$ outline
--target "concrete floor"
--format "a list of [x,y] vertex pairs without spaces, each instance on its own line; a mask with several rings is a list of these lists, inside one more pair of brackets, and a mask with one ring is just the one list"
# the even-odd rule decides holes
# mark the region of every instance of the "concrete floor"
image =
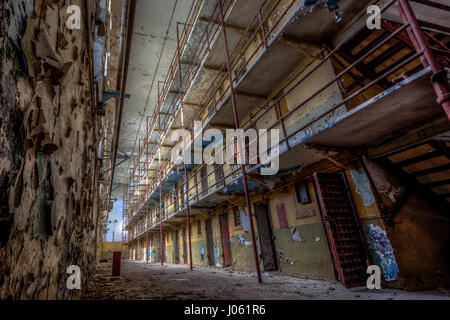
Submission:
[[194,272],[190,272],[188,266],[183,265],[165,264],[164,271],[159,263],[149,263],[129,261],[122,261],[121,277],[111,277],[111,263],[100,263],[97,268],[97,272],[87,294],[84,298],[89,300],[108,299],[160,299],[169,300],[173,299],[206,300],[246,300],[325,299],[332,300],[337,299],[350,300],[354,299],[365,300],[371,299],[382,300],[394,300],[417,299],[432,300],[441,299],[450,300],[450,292],[443,290],[424,292],[409,292],[391,289],[384,289],[373,291],[363,288],[346,289],[340,283],[329,281],[294,278],[275,274],[263,274],[263,284],[257,284],[255,274],[203,267],[196,267]]

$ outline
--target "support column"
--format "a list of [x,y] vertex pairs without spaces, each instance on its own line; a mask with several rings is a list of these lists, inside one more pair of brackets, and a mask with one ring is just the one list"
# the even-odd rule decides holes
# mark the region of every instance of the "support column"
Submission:
[[[230,84],[230,88],[232,101],[233,111],[234,120],[236,129],[239,129],[239,122],[237,110],[237,104],[236,100],[231,67],[227,37],[224,19],[223,6],[222,0],[219,0],[220,12],[221,24],[224,37],[225,49],[227,64],[228,76]],[[248,187],[247,172],[246,174],[245,164],[242,164],[241,168],[242,168],[243,179],[245,195],[247,209],[249,217],[251,233],[254,256],[258,282],[262,283],[261,273],[260,268],[258,255],[257,251],[255,234],[254,230],[254,226],[249,193]],[[241,152],[239,140],[238,142],[238,149],[237,151],[239,155]]]
[[140,231],[139,233],[140,221],[140,216],[138,212],[137,215],[138,213],[138,218],[137,229],[136,227],[137,231],[137,252],[136,256],[137,256],[136,260],[139,261],[140,253],[140,239],[139,235]]
[[145,258],[147,264],[149,262],[148,259],[149,246],[147,245],[149,244],[148,239],[148,231],[147,229],[146,236],[146,243]]
[[146,129],[145,144],[146,142],[145,149],[145,171],[144,176],[146,179],[146,188],[144,206],[145,206],[146,214],[146,249],[145,257],[147,264],[149,261],[149,234],[151,226],[150,215],[150,211],[147,205],[147,203],[149,196],[149,141],[149,136],[148,131],[149,123],[149,119],[147,116],[146,121]]
[[184,134],[184,104],[182,75],[181,62],[181,55],[180,40],[178,24],[177,22],[177,42],[178,62],[179,76],[180,88],[179,86],[180,94],[180,101],[181,123],[183,132],[182,136],[183,152],[184,167],[185,181],[185,192],[187,211],[188,238],[188,243],[190,270],[193,270],[192,254],[191,243],[191,231],[190,216],[189,193],[189,189],[188,185],[189,181],[187,173],[186,158],[186,146]]
[[158,91],[158,138],[159,148],[158,153],[159,151],[158,172],[159,183],[160,195],[159,205],[160,221],[160,247],[161,265],[163,268],[164,264],[164,253],[163,246],[164,248],[163,239],[163,222],[162,213],[163,215],[162,208],[162,188],[161,167],[161,143],[162,145],[161,136],[161,122],[159,94],[160,94]]

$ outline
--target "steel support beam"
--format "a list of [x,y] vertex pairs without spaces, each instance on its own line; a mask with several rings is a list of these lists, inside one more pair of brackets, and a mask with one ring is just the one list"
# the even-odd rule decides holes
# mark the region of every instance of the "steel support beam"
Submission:
[[[118,115],[117,120],[115,123],[115,127],[112,148],[113,146],[113,153],[111,180],[111,184],[114,178],[116,163],[116,156],[118,152],[118,144],[120,135],[120,131],[123,109],[124,102],[127,83],[128,68],[129,64],[131,48],[132,44],[132,38],[134,31],[134,24],[136,8],[136,0],[129,0],[127,8],[126,17],[126,28],[127,32],[125,44],[122,54],[121,61],[121,65],[119,69],[119,74],[117,83],[121,93],[117,113]],[[111,196],[112,183],[109,189],[109,193]]]
[[[162,195],[161,178],[162,180],[161,173],[161,142],[162,144],[161,137],[161,118],[159,114],[161,110],[161,102],[158,102],[158,134],[159,148],[158,153],[159,151],[158,168],[158,178],[160,187],[159,188],[160,195],[159,200],[159,207],[160,229],[160,250],[161,266],[163,269],[164,265],[164,252],[163,248],[165,248],[164,243],[163,228],[162,207]],[[158,97],[160,96],[159,87],[158,89]]]
[[[234,120],[236,129],[239,129],[239,120],[237,110],[237,105],[234,86],[230,57],[227,38],[227,34],[225,26],[222,0],[219,0],[220,14],[223,36],[224,34],[225,51],[227,63],[228,78],[229,78],[231,94]],[[246,202],[250,225],[253,249],[256,269],[258,282],[262,283],[261,273],[260,269],[258,253],[257,254],[256,239],[254,229],[253,217],[251,207],[250,197],[249,193],[247,175],[244,163],[241,167],[242,169],[243,179],[245,195]],[[239,147],[240,144],[238,142],[238,154],[243,151]]]
[[[183,149],[183,154],[184,162],[183,160],[185,179],[185,192],[187,207],[187,214],[188,236],[189,254],[190,270],[193,270],[192,252],[191,243],[191,231],[190,216],[189,193],[189,189],[188,185],[189,181],[187,173],[186,158],[186,147],[184,133],[182,136]],[[180,97],[180,102],[181,122],[182,128],[184,132],[184,120],[183,83],[182,73],[181,66],[181,55],[180,40],[178,24],[177,25],[177,50],[178,58],[179,76],[180,88],[179,88],[181,96]]]

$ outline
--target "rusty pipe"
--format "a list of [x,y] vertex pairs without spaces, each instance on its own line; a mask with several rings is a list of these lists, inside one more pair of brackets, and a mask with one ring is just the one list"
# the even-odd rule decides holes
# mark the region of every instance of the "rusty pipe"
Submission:
[[[230,58],[226,31],[224,19],[223,7],[222,0],[219,0],[221,22],[223,35],[224,35],[225,51],[226,55],[228,76],[230,83],[231,96],[232,100],[233,112],[234,120],[236,129],[239,129],[239,122],[237,110],[237,103],[234,89]],[[253,249],[258,282],[262,283],[261,273],[260,268],[258,255],[256,245],[256,239],[254,229],[253,219],[249,194],[247,176],[245,165],[246,164],[242,164],[242,169],[244,188],[246,202],[250,225]],[[238,149],[238,154],[240,151]],[[239,141],[238,144],[239,147]]]
[[120,94],[120,101],[118,107],[118,111],[116,107],[116,115],[118,115],[115,125],[113,140],[113,155],[111,171],[111,175],[108,199],[108,209],[110,204],[114,179],[116,162],[118,147],[118,142],[120,134],[121,123],[126,90],[129,63],[132,41],[134,24],[136,8],[136,0],[129,0],[128,2],[126,16],[126,28],[127,32],[126,37],[126,42],[122,56],[121,63],[122,67],[119,72],[119,76],[118,83],[121,83]]
[[183,132],[182,136],[183,150],[184,165],[185,183],[185,193],[187,205],[187,214],[188,236],[189,254],[190,268],[191,272],[193,269],[192,255],[191,242],[191,232],[190,215],[190,211],[188,186],[189,178],[188,180],[186,161],[185,139],[184,134],[184,117],[183,94],[182,72],[181,65],[181,53],[179,32],[178,23],[177,24],[177,40],[178,62],[179,75],[180,87],[180,101],[181,123]]

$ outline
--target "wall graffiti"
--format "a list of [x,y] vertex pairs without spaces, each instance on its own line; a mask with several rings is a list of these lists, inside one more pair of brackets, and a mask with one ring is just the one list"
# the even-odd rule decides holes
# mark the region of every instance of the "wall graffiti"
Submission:
[[384,277],[386,281],[393,281],[398,279],[399,268],[396,261],[391,243],[385,231],[381,227],[370,224],[364,228],[364,232],[366,236],[368,242],[368,246],[371,253],[375,261],[374,262],[382,269]]
[[203,263],[205,260],[205,248],[200,248],[201,260]]

